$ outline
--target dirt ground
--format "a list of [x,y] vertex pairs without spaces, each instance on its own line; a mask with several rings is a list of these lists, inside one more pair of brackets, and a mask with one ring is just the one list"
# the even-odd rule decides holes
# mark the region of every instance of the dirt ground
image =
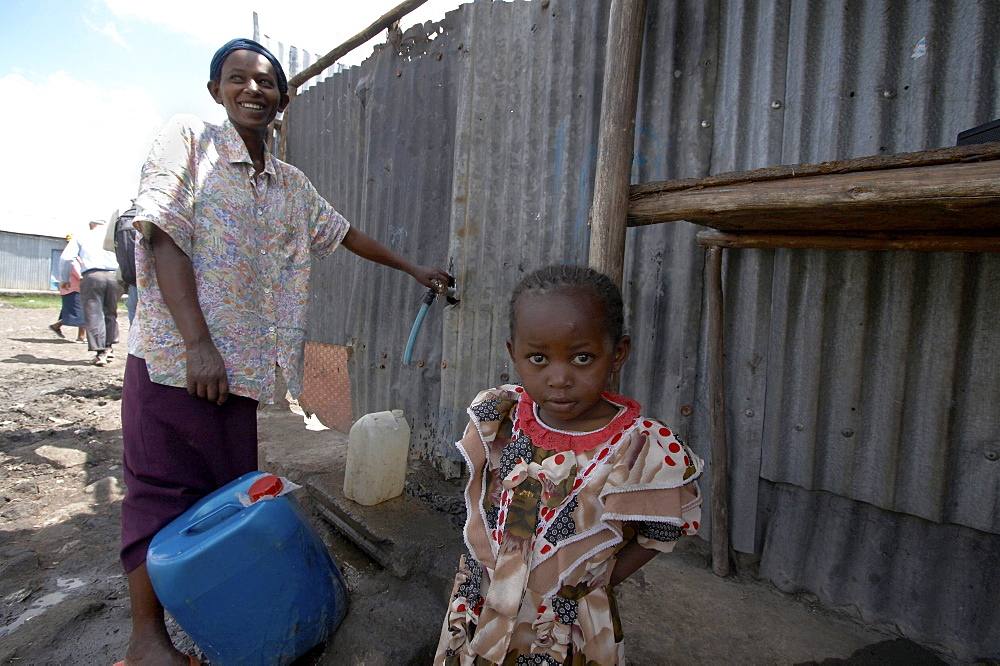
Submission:
[[[128,639],[129,616],[127,590],[117,557],[120,503],[122,495],[120,405],[125,346],[121,343],[118,358],[105,368],[93,366],[86,346],[58,338],[46,327],[57,318],[57,310],[12,307],[0,302],[0,625],[0,664],[111,664],[123,657]],[[659,558],[622,587],[622,600],[631,607],[626,626],[636,629],[627,650],[642,663],[768,663],[881,664],[942,663],[912,644],[893,640],[893,636],[837,618],[823,618],[823,610],[784,597],[765,584],[712,577],[697,552],[670,559]],[[426,601],[379,569],[327,527],[320,528],[351,588],[353,615],[370,600],[372,608],[398,607],[431,608],[444,603],[434,591]],[[339,647],[318,648],[298,664],[389,663],[383,658],[359,659],[354,643],[366,640],[378,609],[360,621],[358,633],[341,632]],[[650,599],[662,598],[662,588],[697,590],[698,603],[675,611],[670,619]],[[409,618],[393,618],[410,628],[395,635],[395,640],[412,642],[416,632],[435,642],[437,615],[419,628]],[[674,627],[678,621],[698,634],[685,646],[680,637],[669,639],[678,652],[665,653],[662,641],[665,621]],[[169,625],[179,648],[196,654],[194,646],[178,626]],[[434,483],[428,476],[411,483],[416,495]],[[119,320],[124,338],[129,324],[122,308]],[[455,504],[457,498],[439,497],[431,503]],[[453,514],[461,505],[436,507]]]
[[[85,344],[74,344],[76,328],[66,328],[67,339],[59,339],[47,327],[58,318],[57,310],[20,308],[0,305],[0,484],[0,663],[32,664],[113,663],[123,657],[128,637],[128,593],[117,556],[120,503],[123,492],[121,461],[120,404],[125,345],[118,345],[118,357],[106,367],[93,366]],[[129,324],[122,308],[120,320],[123,337]]]

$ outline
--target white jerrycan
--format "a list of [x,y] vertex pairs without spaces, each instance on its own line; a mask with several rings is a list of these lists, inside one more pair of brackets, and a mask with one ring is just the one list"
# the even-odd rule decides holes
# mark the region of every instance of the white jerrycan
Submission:
[[370,506],[398,496],[403,492],[407,466],[410,430],[401,409],[365,414],[350,428],[345,475],[344,492],[346,497],[360,504]]

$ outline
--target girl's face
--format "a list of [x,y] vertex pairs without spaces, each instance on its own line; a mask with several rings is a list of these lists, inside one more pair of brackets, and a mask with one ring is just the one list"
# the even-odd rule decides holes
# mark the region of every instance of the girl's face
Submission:
[[576,289],[565,289],[554,292],[525,294],[516,302],[514,339],[507,342],[508,351],[520,376],[524,389],[538,406],[539,417],[547,426],[566,431],[586,432],[600,429],[616,415],[618,409],[601,398],[611,374],[620,370],[631,350],[628,335],[617,341],[612,340],[605,329],[603,305],[594,296]]

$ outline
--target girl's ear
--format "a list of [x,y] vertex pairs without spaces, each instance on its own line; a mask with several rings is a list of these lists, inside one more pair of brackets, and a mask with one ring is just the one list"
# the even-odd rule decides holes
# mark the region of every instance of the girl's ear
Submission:
[[616,345],[614,351],[612,368],[612,372],[616,373],[620,371],[622,367],[627,360],[629,356],[631,348],[631,340],[629,335],[623,335]]
[[220,85],[218,81],[210,80],[207,84],[207,88],[214,100],[219,104],[224,104],[219,94],[219,89]]
[[513,362],[515,360],[514,355],[513,343],[512,340],[507,340],[506,343],[507,350],[510,357]]

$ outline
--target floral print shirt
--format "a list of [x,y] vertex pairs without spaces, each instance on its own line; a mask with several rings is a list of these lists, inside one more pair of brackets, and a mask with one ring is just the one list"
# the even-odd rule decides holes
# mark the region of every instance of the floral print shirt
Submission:
[[551,429],[538,418],[536,406],[521,386],[505,385],[480,393],[469,408],[470,423],[458,447],[471,471],[465,494],[467,518],[464,534],[468,553],[460,562],[434,663],[447,666],[470,666],[483,663],[560,665],[565,663],[609,666],[623,661],[622,633],[610,580],[618,550],[631,539],[647,549],[668,553],[681,536],[695,534],[699,529],[701,497],[696,480],[701,476],[704,464],[663,422],[641,416],[641,405],[628,398],[605,393],[604,399],[620,408],[617,416],[604,428],[587,434]]
[[156,279],[148,233],[150,224],[162,229],[193,262],[199,303],[215,344],[226,363],[231,393],[273,403],[276,365],[283,369],[289,390],[295,397],[301,392],[303,356],[312,257],[321,258],[333,252],[347,234],[350,225],[316,190],[302,171],[266,153],[264,172],[256,174],[248,151],[241,137],[228,121],[221,125],[208,124],[191,115],[174,116],[155,141],[142,171],[135,224],[142,237],[136,247],[137,284],[141,296],[129,340],[129,352],[145,359],[153,382],[178,387],[186,386],[185,344],[166,305]]

